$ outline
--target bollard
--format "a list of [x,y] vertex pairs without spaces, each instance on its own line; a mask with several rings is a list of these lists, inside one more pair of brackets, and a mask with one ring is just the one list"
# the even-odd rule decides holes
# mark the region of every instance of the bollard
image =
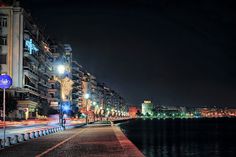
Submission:
[[6,143],[6,146],[10,146],[12,144],[11,140],[12,138],[11,137],[7,137],[8,145]]
[[40,131],[36,131],[37,133],[37,137],[40,137]]
[[40,131],[41,136],[44,136],[44,132],[45,131],[41,130]]
[[15,142],[18,143],[19,143],[19,140],[18,135],[15,135]]
[[28,140],[31,139],[30,134],[31,133],[27,133],[28,135]]
[[1,139],[0,140],[0,148],[4,147],[3,146],[2,142],[4,141]]
[[40,131],[41,136],[44,136],[44,132],[45,131],[41,130]]
[[39,136],[43,136],[43,134],[42,130],[39,130]]
[[36,138],[35,132],[32,132],[32,138]]
[[25,134],[21,134],[22,141],[26,141],[25,136]]
[[45,130],[41,130],[42,136],[45,136],[46,134]]

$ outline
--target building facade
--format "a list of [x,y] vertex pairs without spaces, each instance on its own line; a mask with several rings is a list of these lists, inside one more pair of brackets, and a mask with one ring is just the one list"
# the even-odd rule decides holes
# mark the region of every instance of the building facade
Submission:
[[149,100],[145,100],[142,104],[142,114],[145,115],[153,115],[153,111],[154,107],[153,103]]
[[[64,59],[64,63],[68,64],[68,67],[70,67],[72,54],[71,53],[71,49],[68,44],[62,46],[62,50],[60,53],[55,47],[55,42],[51,41],[48,37],[37,25],[34,21],[31,15],[18,5],[12,6],[6,6],[0,6],[0,72],[5,73],[11,76],[13,80],[12,88],[9,91],[17,101],[17,109],[11,116],[14,118],[24,119],[33,118],[37,118],[39,114],[42,115],[47,115],[50,107],[57,107],[60,97],[60,85],[51,79],[55,76],[55,63]],[[68,72],[68,77],[72,77],[69,74]],[[70,72],[70,68],[68,70]]]
[[83,77],[82,66],[76,61],[72,61],[72,79],[74,83],[73,85],[72,96],[72,111],[73,109],[74,113],[78,113],[79,110],[82,106],[83,93],[82,86],[82,81]]

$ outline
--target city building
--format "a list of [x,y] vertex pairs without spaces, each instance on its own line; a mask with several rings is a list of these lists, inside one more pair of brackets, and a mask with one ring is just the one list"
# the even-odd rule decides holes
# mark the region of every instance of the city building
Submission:
[[17,110],[12,115],[13,117],[21,119],[35,118],[39,114],[46,115],[49,107],[48,100],[49,95],[48,91],[49,85],[48,81],[52,74],[52,67],[53,57],[51,53],[47,42],[47,38],[44,33],[35,23],[30,14],[29,14],[22,8],[21,8],[18,3],[13,6],[2,6],[0,9],[0,63],[1,73],[5,73],[11,76],[13,80],[12,87],[10,91],[17,100]]
[[136,106],[131,106],[130,108],[129,106],[129,111],[128,112],[130,117],[135,118],[137,117],[137,114],[139,110],[138,109]]
[[[67,65],[67,76],[70,78],[72,50],[69,44],[64,44],[66,45],[57,44],[53,41],[49,39],[42,29],[36,24],[31,15],[24,10],[18,2],[11,6],[3,5],[0,8],[0,72],[5,73],[11,76],[13,80],[12,88],[9,91],[17,102],[17,107],[15,112],[11,113],[10,117],[21,119],[36,118],[40,115],[48,115],[51,107],[58,110],[58,105],[60,101],[60,92],[61,94],[60,86],[53,78],[55,77],[57,64],[63,64]],[[68,96],[68,100],[71,100],[72,96]]]
[[142,114],[145,115],[153,115],[154,106],[152,102],[149,100],[144,100],[144,102],[142,104]]
[[72,103],[73,105],[72,110],[76,113],[78,113],[79,108],[82,107],[83,92],[82,89],[82,81],[83,77],[82,66],[76,61],[72,61],[72,79],[74,83],[73,85],[72,96]]

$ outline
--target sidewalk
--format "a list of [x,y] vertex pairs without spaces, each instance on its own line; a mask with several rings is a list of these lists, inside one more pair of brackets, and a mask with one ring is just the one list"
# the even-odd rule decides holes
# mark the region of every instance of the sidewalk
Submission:
[[130,142],[122,132],[119,127],[115,126],[111,126],[108,124],[89,124],[89,125],[82,127],[71,129],[45,136],[35,139],[24,142],[24,143],[12,146],[0,151],[0,156],[23,157],[27,156],[48,157],[56,157],[60,156],[67,157],[144,157],[144,156],[131,141]]
[[45,157],[57,156],[61,156],[74,157],[78,156],[85,157],[145,157],[132,142],[128,139],[127,138],[120,129],[119,127],[115,126],[110,126],[110,124],[90,124],[85,127],[85,129],[72,139],[62,145],[59,146],[49,152],[46,154],[41,155]]

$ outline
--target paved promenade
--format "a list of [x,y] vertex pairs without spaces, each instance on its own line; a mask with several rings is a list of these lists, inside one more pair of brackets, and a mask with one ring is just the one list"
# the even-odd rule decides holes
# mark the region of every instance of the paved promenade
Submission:
[[131,143],[121,131],[118,127],[102,124],[92,124],[85,127],[79,128],[69,129],[65,131],[45,136],[35,139],[30,140],[7,148],[3,150],[0,150],[0,157],[29,157],[34,156],[41,157],[86,157],[122,157],[143,157],[143,154],[137,149],[135,145]]

